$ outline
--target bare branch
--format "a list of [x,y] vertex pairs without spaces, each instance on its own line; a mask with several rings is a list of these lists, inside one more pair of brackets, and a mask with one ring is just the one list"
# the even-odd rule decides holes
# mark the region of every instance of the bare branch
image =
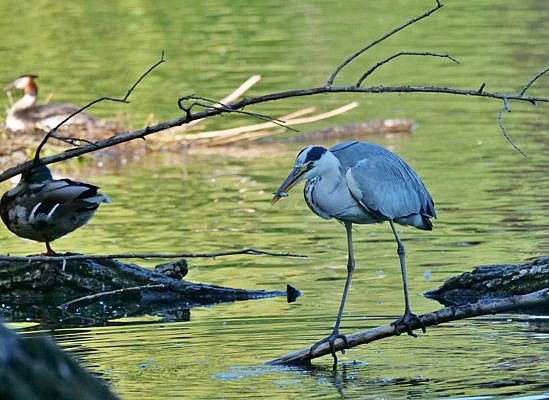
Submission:
[[[51,136],[55,136],[56,130],[72,118],[82,112],[99,102],[106,101],[129,103],[128,98],[142,80],[159,65],[165,62],[164,55],[164,51],[162,50],[160,59],[150,67],[136,80],[128,90],[126,94],[123,98],[118,98],[106,96],[97,99],[87,104],[71,114],[63,120],[47,133],[36,149],[34,160],[36,164],[39,160],[41,150]],[[59,138],[57,139],[64,140]]]
[[[535,306],[540,306],[549,305],[549,290],[548,288],[524,295],[519,295],[493,300],[482,300],[475,303],[458,306],[446,307],[431,313],[420,315],[419,318],[425,326],[432,326],[447,322],[485,315],[508,312]],[[298,351],[293,352],[284,356],[268,362],[269,365],[285,364],[308,365],[312,359],[331,354],[330,346],[328,343],[324,343],[315,348],[314,352],[310,354],[310,348],[306,348]],[[349,348],[368,343],[395,335],[395,327],[389,323],[369,330],[353,334],[346,335]],[[343,351],[345,347],[342,339],[337,339],[335,343],[335,351]],[[414,322],[411,329],[420,329],[419,322]],[[399,326],[404,330],[404,326]]]
[[[251,105],[288,98],[330,93],[372,93],[376,94],[387,93],[425,93],[446,94],[497,99],[505,99],[532,103],[539,102],[549,103],[549,98],[529,96],[524,94],[503,93],[483,91],[476,89],[464,89],[430,86],[375,86],[367,87],[345,86],[321,86],[317,87],[277,92],[255,97],[245,98],[235,102],[227,104],[227,108],[211,108],[198,112],[192,112],[188,109],[183,117],[130,132],[125,132],[97,142],[93,145],[86,145],[75,148],[50,156],[41,158],[40,161],[45,164],[49,164],[72,158],[101,149],[106,148],[137,139],[142,139],[148,135],[174,127],[183,125],[192,121],[239,110]],[[8,169],[0,174],[0,183],[32,167],[33,161],[31,160]],[[182,101],[190,97],[184,96]]]
[[347,65],[363,53],[374,46],[393,35],[410,25],[422,19],[427,17],[439,9],[443,6],[438,0],[436,0],[436,6],[432,8],[424,13],[420,15],[415,17],[404,24],[390,31],[379,38],[373,41],[365,47],[359,50],[355,53],[349,57],[335,69],[329,77],[326,84],[328,86],[332,86],[335,79],[338,73]]
[[383,65],[400,56],[406,55],[423,56],[441,57],[450,59],[453,63],[459,64],[459,61],[453,57],[447,54],[443,54],[428,52],[414,52],[402,51],[391,56],[377,63],[363,74],[357,82],[355,86],[361,86],[362,82],[378,68]]
[[18,256],[0,255],[0,260],[5,261],[35,261],[74,260],[84,260],[91,259],[95,260],[116,259],[154,259],[167,258],[171,259],[180,258],[214,258],[222,256],[239,255],[266,255],[280,257],[296,257],[303,258],[307,257],[306,255],[296,254],[285,252],[281,253],[268,251],[252,248],[244,248],[246,249],[222,251],[210,253],[177,253],[173,254],[153,253],[131,253],[104,255],[71,254],[63,255],[63,254],[48,256],[43,255],[31,256]]

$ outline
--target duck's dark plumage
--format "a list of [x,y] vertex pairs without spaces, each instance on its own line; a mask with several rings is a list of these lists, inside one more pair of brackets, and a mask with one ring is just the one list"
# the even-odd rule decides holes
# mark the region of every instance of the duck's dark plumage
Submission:
[[98,187],[87,183],[74,181],[69,179],[53,179],[49,170],[45,165],[41,165],[24,173],[19,183],[13,188],[5,193],[0,201],[0,215],[3,221],[10,231],[21,237],[46,243],[48,254],[52,252],[49,243],[54,240],[67,234],[87,223],[101,203],[110,203],[109,197],[98,192]]

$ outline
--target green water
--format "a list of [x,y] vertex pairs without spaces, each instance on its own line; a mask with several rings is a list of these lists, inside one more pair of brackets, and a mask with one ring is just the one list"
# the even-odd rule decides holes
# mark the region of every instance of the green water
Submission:
[[[300,144],[231,147],[208,153],[149,154],[138,160],[102,168],[70,162],[53,167],[54,172],[93,182],[112,198],[113,204],[101,208],[89,225],[54,243],[55,250],[91,253],[212,251],[250,247],[307,254],[308,260],[244,256],[190,261],[189,280],[250,289],[283,289],[288,282],[304,293],[295,304],[278,298],[192,309],[190,321],[168,323],[154,318],[114,321],[107,326],[53,331],[58,343],[111,383],[114,390],[126,399],[195,398],[463,398],[481,395],[485,398],[549,396],[549,332],[546,318],[521,315],[507,315],[456,322],[433,328],[416,339],[400,336],[348,351],[338,372],[332,374],[330,357],[316,361],[313,370],[264,367],[263,362],[311,344],[330,332],[345,279],[346,245],[344,228],[338,222],[321,220],[308,210],[298,187],[273,208],[269,199],[291,167]],[[100,95],[123,95],[128,85],[165,50],[167,61],[136,90],[129,105],[101,104],[91,111],[105,119],[123,113],[135,128],[152,119],[160,121],[179,117],[176,98],[193,93],[220,99],[255,72],[264,77],[248,95],[320,85],[340,61],[367,42],[431,6],[431,2],[405,0],[389,2],[273,1],[55,2],[0,1],[0,81],[6,83],[21,73],[38,73],[42,97],[54,92],[53,100],[83,104]],[[432,232],[401,228],[407,248],[411,302],[416,314],[436,310],[439,305],[420,296],[450,276],[481,264],[522,261],[548,252],[548,107],[512,104],[513,110],[504,120],[516,143],[529,155],[525,160],[506,143],[495,124],[501,103],[489,100],[431,95],[386,95],[329,95],[281,101],[249,109],[278,116],[312,104],[323,111],[357,99],[361,106],[341,117],[307,126],[304,130],[377,118],[413,118],[417,126],[412,135],[364,138],[395,150],[419,172],[435,200],[439,217]],[[459,66],[442,59],[410,58],[393,61],[368,79],[370,84],[425,84],[477,89],[485,81],[487,90],[516,93],[532,75],[547,65],[549,2],[539,1],[448,2],[436,14],[377,47],[341,74],[336,83],[352,83],[365,68],[399,50],[449,53],[461,61]],[[399,266],[393,237],[388,225],[356,226],[354,237],[357,266],[342,325],[343,333],[366,329],[397,318],[403,309]],[[2,253],[25,254],[43,251],[42,246],[20,239],[1,229]],[[208,130],[256,122],[241,116],[227,116],[206,122]],[[541,79],[530,93],[548,96],[549,79]]]

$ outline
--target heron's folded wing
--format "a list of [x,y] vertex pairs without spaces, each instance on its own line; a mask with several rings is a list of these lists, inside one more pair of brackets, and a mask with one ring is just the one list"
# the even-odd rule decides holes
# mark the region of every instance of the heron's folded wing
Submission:
[[352,194],[364,207],[385,218],[394,220],[416,214],[431,217],[435,216],[433,201],[419,177],[406,163],[393,153],[387,151],[383,153],[371,154],[346,171],[346,177],[348,186]]

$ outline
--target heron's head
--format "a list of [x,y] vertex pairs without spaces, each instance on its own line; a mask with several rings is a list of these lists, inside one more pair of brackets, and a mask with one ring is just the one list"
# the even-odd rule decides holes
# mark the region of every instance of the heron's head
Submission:
[[301,150],[296,159],[293,169],[275,193],[271,201],[271,205],[275,203],[281,198],[287,196],[287,192],[297,183],[303,179],[307,179],[316,175],[322,164],[322,160],[328,152],[326,148],[318,146],[310,146]]
[[34,80],[39,76],[36,75],[22,75],[17,78],[6,86],[4,87],[4,91],[9,91],[14,89],[18,89],[22,90],[26,93],[32,94],[37,94],[37,88],[36,84]]

